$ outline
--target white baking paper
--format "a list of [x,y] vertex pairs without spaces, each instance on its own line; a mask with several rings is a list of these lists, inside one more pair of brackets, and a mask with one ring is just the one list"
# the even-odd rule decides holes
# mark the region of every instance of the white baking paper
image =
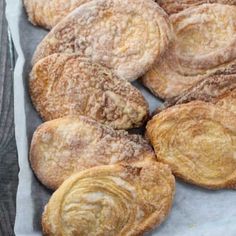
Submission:
[[[19,176],[19,184],[17,196],[17,212],[15,226],[15,234],[18,236],[32,236],[41,235],[41,228],[40,224],[43,208],[52,193],[41,185],[34,176],[30,168],[28,161],[28,151],[32,135],[35,129],[41,122],[41,120],[31,104],[27,87],[28,74],[31,68],[30,61],[33,53],[36,46],[47,32],[37,27],[32,26],[28,21],[21,0],[6,0],[7,4],[6,13],[13,39],[18,55],[14,76],[14,96],[16,137],[19,160],[20,171]],[[176,191],[176,195],[171,213],[168,219],[157,229],[148,235],[165,236],[236,236],[236,191],[227,190],[217,191],[211,191],[203,189],[177,181]],[[161,103],[155,98],[145,89],[140,84],[136,83],[150,103],[150,107],[152,111]]]

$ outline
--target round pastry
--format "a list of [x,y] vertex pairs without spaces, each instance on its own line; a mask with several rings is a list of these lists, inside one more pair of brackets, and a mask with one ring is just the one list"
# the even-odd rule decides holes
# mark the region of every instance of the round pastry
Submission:
[[216,3],[232,5],[236,5],[236,0],[155,0],[168,14],[172,14],[177,13],[187,8],[199,5],[206,3]]
[[140,91],[134,87],[127,81],[117,78],[108,68],[92,62],[87,59],[71,54],[53,54],[43,59],[36,63],[30,75],[29,86],[31,98],[37,110],[43,119],[47,121],[69,115],[84,115],[92,118],[102,123],[110,125],[116,129],[127,129],[139,127],[145,122],[148,116],[148,105]]
[[175,39],[170,47],[166,52],[164,57],[156,63],[153,67],[143,78],[143,82],[155,95],[164,99],[170,99],[182,93],[193,86],[198,82],[213,76],[227,75],[229,68],[235,68],[236,62],[236,6],[217,4],[205,4],[195,7],[189,8],[181,12],[170,17],[175,33]]
[[24,0],[25,9],[26,9],[29,19],[34,25],[38,25],[43,27],[47,29],[51,29],[53,27],[61,20],[76,8],[85,3],[90,1],[92,0]]
[[44,211],[42,221],[43,232],[45,236],[58,235],[76,236],[79,235],[91,235],[96,236],[100,235],[119,236],[128,236],[141,235],[159,225],[164,221],[170,211],[175,190],[175,180],[170,170],[166,165],[155,162],[144,162],[139,163],[134,166],[120,165],[116,165],[96,167],[79,173],[72,176],[64,182],[61,186],[52,196]]
[[122,162],[131,163],[138,161],[142,161],[147,159],[156,160],[155,155],[150,145],[139,135],[131,135],[124,131],[114,131],[111,127],[103,125],[87,117],[66,117],[46,122],[38,127],[33,136],[30,152],[30,160],[32,168],[40,181],[49,188],[54,189],[58,188],[61,183],[67,178],[74,173],[95,166],[113,164]]
[[236,189],[236,160],[235,156],[236,150],[236,115],[233,113],[211,103],[197,101],[185,104],[177,105],[167,109],[155,116],[147,125],[147,136],[154,148],[158,160],[169,165],[175,175],[187,182],[211,189],[230,188]]
[[81,56],[89,58],[94,62],[97,62],[112,69],[119,78],[123,78],[132,81],[139,77],[149,70],[154,61],[158,59],[166,49],[172,37],[172,29],[167,15],[153,0],[97,0],[83,4],[72,12],[55,26],[39,45],[36,50],[33,60],[33,64],[45,57],[54,53],[76,53]]

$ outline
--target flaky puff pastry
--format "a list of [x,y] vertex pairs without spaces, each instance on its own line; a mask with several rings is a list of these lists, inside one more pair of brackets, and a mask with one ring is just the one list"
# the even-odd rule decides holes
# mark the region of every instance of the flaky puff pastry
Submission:
[[30,75],[29,86],[31,98],[37,110],[43,119],[47,121],[69,115],[82,115],[90,117],[100,122],[111,126],[116,129],[128,129],[142,126],[148,116],[149,112],[148,105],[140,91],[134,87],[126,80],[117,78],[111,70],[97,63],[93,63],[89,60],[85,58],[81,58],[72,54],[53,54],[41,60],[34,66]]
[[236,116],[236,89],[232,90],[234,91],[230,91],[217,98],[213,100],[213,104],[214,103],[219,106],[227,110],[233,112]]
[[221,75],[224,76],[231,68],[235,68],[236,60],[236,6],[217,4],[205,4],[195,7],[189,8],[177,14],[175,14],[170,17],[175,33],[175,39],[163,58],[156,63],[153,67],[143,78],[143,83],[156,95],[164,99],[169,99],[179,95],[203,79],[208,79],[209,77]]
[[195,101],[186,104],[178,105],[167,109],[155,116],[148,122],[147,129],[147,136],[152,144],[159,161],[166,163],[170,166],[174,174],[187,182],[211,189],[230,188],[236,188],[236,117],[233,113],[214,104],[199,101]]
[[85,3],[90,1],[92,0],[24,0],[24,4],[30,21],[35,25],[41,26],[47,29],[50,29],[66,16],[72,11],[76,8]]
[[52,196],[44,211],[42,221],[43,231],[45,236],[65,236],[88,236],[108,235],[111,236],[128,236],[141,235],[159,225],[164,221],[170,211],[175,190],[175,181],[168,166],[161,163],[153,162],[138,163],[133,166],[121,165],[115,165],[96,167],[82,172],[73,176],[66,180],[56,192]]
[[216,3],[232,5],[236,5],[236,0],[155,0],[168,14],[172,14],[177,13],[187,8],[194,6],[200,5],[206,3]]
[[[194,86],[178,96],[174,97],[174,98],[169,100],[164,104],[164,108],[170,107],[171,106],[185,103],[196,100],[200,100],[202,101],[215,103],[217,101],[226,96],[227,97],[232,91],[236,89],[236,76],[233,74],[229,73],[228,75],[221,75],[217,76],[217,75],[211,77],[205,80],[203,80],[199,82]],[[229,103],[233,103],[233,99],[232,101]]]
[[67,178],[74,173],[82,170],[96,166],[119,163],[130,163],[138,161],[142,161],[147,159],[156,160],[154,152],[148,142],[139,135],[131,135],[124,131],[114,131],[111,127],[103,125],[87,117],[79,116],[81,117],[66,117],[46,122],[39,126],[35,132],[31,143],[30,156],[30,162],[33,170],[40,181],[49,188],[54,189],[58,188],[61,183]]
[[113,70],[117,76],[131,81],[135,80],[149,70],[155,60],[161,56],[168,46],[173,36],[172,28],[169,21],[168,15],[156,3],[151,0],[99,0],[92,1],[82,5],[73,11],[55,26],[39,45],[37,48],[33,58],[33,64],[45,57],[54,53],[76,53],[81,56],[89,58],[93,61],[104,65]]
[[189,89],[182,94],[164,103],[164,105],[156,110],[153,115],[157,114],[163,110],[174,105],[177,105],[186,103],[197,100],[208,102],[210,102],[236,114],[236,75],[230,75],[218,76],[214,76],[206,80],[201,81],[195,86]]

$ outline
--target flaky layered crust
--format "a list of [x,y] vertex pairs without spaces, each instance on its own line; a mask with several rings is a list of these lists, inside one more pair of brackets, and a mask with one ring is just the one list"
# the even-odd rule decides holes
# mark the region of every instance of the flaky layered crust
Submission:
[[224,75],[215,75],[205,80],[203,80],[197,83],[197,84],[180,95],[171,99],[165,103],[165,108],[175,105],[181,104],[196,100],[199,100],[207,102],[214,102],[215,99],[218,99],[226,94],[232,92],[235,88],[236,90],[236,74],[233,74],[236,72],[236,68],[235,71],[229,71],[229,73]]
[[197,6],[206,3],[216,3],[232,5],[236,5],[236,0],[155,0],[168,14],[172,14],[177,13],[181,11],[190,7]]
[[218,97],[213,100],[213,104],[214,103],[219,106],[227,110],[233,112],[236,116],[236,89],[235,89],[231,91],[229,91],[221,96]]
[[138,135],[131,135],[124,131],[114,131],[111,127],[103,125],[89,118],[80,116],[81,117],[66,117],[47,122],[41,125],[34,133],[31,145],[30,154],[30,160],[32,168],[40,181],[49,188],[54,189],[58,188],[61,183],[67,178],[74,173],[91,167],[125,162],[130,163],[147,159],[155,160],[156,158],[152,149],[144,139]]
[[175,175],[188,182],[204,187],[213,189],[228,188],[236,188],[236,160],[235,156],[236,148],[236,118],[235,114],[212,103],[201,102],[196,101],[185,104],[176,106],[169,108],[155,116],[147,125],[147,136],[152,144],[159,161],[163,162],[169,165]]
[[111,68],[117,76],[132,81],[144,74],[166,49],[172,37],[172,29],[167,15],[156,3],[151,0],[129,0],[125,1],[121,0],[99,0],[86,3],[77,8],[55,26],[39,45],[34,55],[33,64],[45,57],[54,53],[76,53],[81,56],[89,58],[94,62],[97,62]]
[[24,0],[24,4],[30,21],[35,25],[41,26],[47,29],[51,29],[53,27],[61,20],[76,8],[85,3],[90,1],[92,0],[38,0]]
[[175,189],[175,180],[170,170],[166,165],[155,162],[145,162],[139,163],[134,166],[120,165],[116,165],[96,167],[82,172],[71,177],[65,181],[62,185],[52,196],[44,211],[42,222],[43,230],[45,236],[58,235],[98,235],[121,236],[141,235],[162,223],[168,214],[171,207]]
[[188,89],[189,89],[203,79],[207,79],[215,75],[223,77],[224,75],[228,75],[228,71],[232,69],[232,75],[235,75],[236,55],[236,6],[223,5],[219,4],[204,4],[200,6],[189,8],[181,12],[170,17],[176,36],[174,41],[170,48],[162,59],[157,62],[153,67],[143,78],[143,82],[155,95],[164,99],[170,99],[181,94]]
[[108,68],[71,54],[53,54],[39,61],[34,67],[30,75],[29,86],[31,98],[37,110],[40,114],[42,118],[46,121],[62,117],[68,115],[84,115],[92,118],[102,123],[110,125],[116,129],[127,129],[139,127],[145,122],[149,113],[148,105],[140,91],[135,88],[128,82],[122,79],[117,78]]

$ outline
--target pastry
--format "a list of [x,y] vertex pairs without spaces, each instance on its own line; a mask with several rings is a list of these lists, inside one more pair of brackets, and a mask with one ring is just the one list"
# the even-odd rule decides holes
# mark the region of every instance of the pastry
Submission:
[[236,5],[236,0],[155,0],[168,14],[172,14],[177,13],[187,8],[199,5],[206,3],[216,3],[232,5]]
[[164,108],[169,107],[174,105],[186,103],[195,100],[199,100],[207,102],[212,102],[227,93],[229,93],[235,89],[236,89],[236,71],[235,69],[235,74],[231,74],[225,75],[227,74],[221,75],[216,75],[212,76],[205,80],[203,80],[199,82],[194,86],[178,96],[171,99],[166,102]]
[[69,115],[83,115],[88,116],[102,123],[110,125],[116,129],[127,129],[139,127],[145,122],[148,115],[148,105],[140,91],[125,80],[117,78],[108,68],[92,62],[87,59],[71,54],[53,54],[41,60],[34,66],[30,76],[29,85],[31,98],[37,110],[43,119],[47,121]]
[[66,117],[43,123],[34,133],[31,145],[30,154],[30,158],[31,166],[39,180],[48,188],[55,189],[67,178],[75,172],[96,166],[102,165],[113,164],[123,162],[130,163],[138,161],[142,161],[147,159],[156,160],[155,154],[147,142],[139,135],[133,135],[129,134],[125,131],[114,131],[111,127],[103,125],[87,117],[79,116],[81,117]]
[[233,113],[214,104],[200,101],[196,101],[185,104],[177,105],[169,108],[154,116],[147,126],[147,136],[154,148],[158,160],[169,165],[175,175],[181,178],[185,181],[191,183],[204,187],[212,189],[229,188],[236,189],[236,160],[235,156],[236,150],[236,115]]
[[215,104],[223,108],[236,114],[236,88],[232,91],[230,91],[215,99],[213,101]]
[[170,17],[175,33],[175,38],[169,49],[166,52],[164,57],[156,63],[153,67],[143,78],[143,82],[155,95],[164,99],[170,99],[181,94],[185,91],[190,88],[203,79],[207,79],[215,75],[222,76],[227,75],[228,68],[235,68],[236,62],[236,6],[217,4],[204,4],[196,7],[189,8],[181,12]]
[[108,236],[128,236],[141,235],[159,225],[165,220],[171,208],[175,190],[175,181],[168,166],[155,162],[138,163],[133,166],[121,165],[114,165],[97,167],[89,169],[74,175],[67,179],[53,195],[46,206],[43,214],[42,223],[43,232],[45,236],[58,235],[74,236],[83,235],[91,235],[96,236],[101,235]]
[[25,9],[26,9],[29,19],[34,25],[38,25],[43,27],[47,29],[51,29],[53,27],[61,20],[76,8],[85,3],[90,1],[92,0],[38,0],[24,0]]
[[172,39],[172,29],[167,14],[156,3],[151,0],[98,0],[83,4],[72,12],[55,26],[39,45],[37,48],[33,58],[33,64],[45,57],[54,53],[76,53],[81,56],[89,58],[93,61],[104,65],[113,70],[117,76],[128,80],[132,81],[144,74],[166,49]]

